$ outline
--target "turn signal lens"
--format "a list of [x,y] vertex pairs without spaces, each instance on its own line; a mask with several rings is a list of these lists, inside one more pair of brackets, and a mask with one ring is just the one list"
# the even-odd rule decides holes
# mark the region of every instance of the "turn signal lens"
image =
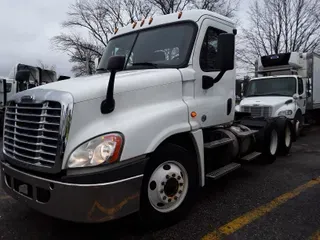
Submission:
[[192,113],[191,111],[191,117],[194,118],[197,116],[197,113],[193,111]]

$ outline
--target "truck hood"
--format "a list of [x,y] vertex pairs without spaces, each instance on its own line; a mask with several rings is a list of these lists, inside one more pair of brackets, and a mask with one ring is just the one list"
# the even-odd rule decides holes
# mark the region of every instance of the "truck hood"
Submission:
[[293,100],[293,98],[292,97],[278,96],[258,96],[256,97],[251,97],[245,98],[240,102],[240,106],[251,106],[255,105],[264,106],[270,106],[275,107],[280,105],[284,105],[288,100]]
[[[155,86],[159,85],[163,85],[174,82],[181,81],[181,75],[179,70],[175,69],[145,69],[141,70],[136,70],[119,72],[116,74],[115,81],[114,94],[118,94],[121,93]],[[110,73],[104,73],[91,76],[73,78],[40,86],[32,89],[43,89],[63,91],[71,93],[73,97],[75,103],[88,100],[102,97],[106,96],[106,93],[110,75]]]

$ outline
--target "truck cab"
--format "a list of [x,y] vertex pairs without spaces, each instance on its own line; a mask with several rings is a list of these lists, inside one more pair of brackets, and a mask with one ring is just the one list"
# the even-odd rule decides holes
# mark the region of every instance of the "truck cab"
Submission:
[[285,119],[252,119],[248,117],[235,120],[235,37],[236,33],[235,24],[228,18],[206,10],[191,10],[143,20],[115,31],[101,58],[95,75],[68,79],[40,86],[18,93],[7,101],[5,117],[3,147],[4,158],[1,163],[1,179],[3,188],[7,193],[31,207],[48,215],[75,222],[103,222],[122,217],[137,211],[145,225],[173,223],[189,212],[196,199],[198,188],[237,169],[246,163],[259,157],[264,162],[270,164],[275,161],[279,152],[289,152],[292,142],[286,130],[291,128],[290,122]]
[[242,112],[247,112],[256,117],[274,117],[283,116],[291,120],[295,127],[296,134],[299,135],[301,129],[304,123],[304,118],[308,104],[310,93],[310,80],[307,76],[307,55],[295,52],[291,53],[286,53],[261,57],[257,65],[256,74],[255,78],[251,78],[245,90],[244,97],[240,103],[236,110]]

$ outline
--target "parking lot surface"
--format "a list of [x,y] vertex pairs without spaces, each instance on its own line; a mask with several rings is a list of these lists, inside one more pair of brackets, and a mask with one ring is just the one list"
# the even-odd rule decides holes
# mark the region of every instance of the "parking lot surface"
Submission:
[[289,156],[279,158],[273,165],[264,165],[254,162],[216,181],[212,181],[203,189],[198,197],[198,201],[188,216],[177,224],[171,227],[153,232],[142,231],[137,227],[135,215],[113,222],[91,225],[71,223],[51,218],[29,209],[8,196],[0,189],[0,239],[7,239],[153,239],[271,239],[320,239],[320,207],[319,203],[320,195],[320,128],[314,127],[295,143]]

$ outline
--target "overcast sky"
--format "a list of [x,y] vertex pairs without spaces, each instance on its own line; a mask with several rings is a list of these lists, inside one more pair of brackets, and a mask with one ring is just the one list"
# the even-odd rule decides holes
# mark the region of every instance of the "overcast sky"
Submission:
[[[68,75],[72,75],[71,70],[71,65],[66,54],[53,50],[49,40],[54,36],[58,35],[62,30],[60,26],[61,22],[66,19],[66,14],[69,6],[76,0],[0,0],[0,76],[7,76],[10,70],[16,63],[37,64],[39,60],[49,65],[55,65],[58,74]],[[240,7],[239,16],[243,24],[245,13],[249,0],[242,0]]]

